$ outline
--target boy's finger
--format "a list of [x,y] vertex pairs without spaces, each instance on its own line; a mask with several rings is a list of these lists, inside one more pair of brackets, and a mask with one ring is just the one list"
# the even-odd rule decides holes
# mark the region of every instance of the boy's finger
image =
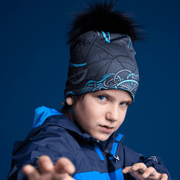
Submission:
[[75,167],[72,162],[68,159],[64,157],[63,157],[59,159],[56,164],[54,170],[56,171],[54,172],[60,173],[64,173],[73,174],[75,171]]
[[144,171],[148,168],[147,167],[144,163],[137,163],[133,165],[132,168],[133,171],[139,171],[141,174],[145,172]]
[[143,178],[148,178],[149,176],[153,176],[155,178],[159,179],[160,177],[160,173],[159,173],[154,169],[156,168],[150,167],[146,169],[142,175]]
[[139,170],[136,171],[132,170],[132,166],[128,167],[127,167],[122,170],[122,171],[124,174],[129,173],[135,178],[141,180],[139,179],[143,179],[142,176],[142,175],[139,171]]
[[166,174],[161,174],[161,180],[168,180],[168,175]]
[[34,180],[39,179],[40,176],[39,173],[33,166],[29,165],[25,165],[22,170],[22,171],[28,178],[28,180]]
[[49,172],[53,171],[54,169],[54,165],[51,160],[49,156],[44,156],[46,155],[42,156],[38,159],[38,165],[40,172],[40,173]]
[[131,168],[131,166],[130,167],[126,167],[122,170],[122,174],[123,172],[125,174],[130,172]]

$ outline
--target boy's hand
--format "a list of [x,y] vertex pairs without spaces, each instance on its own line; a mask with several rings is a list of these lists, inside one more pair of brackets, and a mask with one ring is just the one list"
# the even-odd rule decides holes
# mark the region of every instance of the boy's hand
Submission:
[[68,174],[72,174],[75,172],[75,168],[73,164],[69,159],[65,158],[64,157],[59,159],[56,164],[56,165],[53,164],[51,160],[48,156],[41,156],[38,160],[38,162],[39,172],[34,166],[30,165],[25,165],[22,170],[24,174],[28,177],[28,180],[62,180],[64,179],[69,180],[73,180],[73,178]]
[[129,173],[138,180],[168,180],[168,178],[167,174],[163,174],[159,173],[152,167],[147,168],[145,164],[143,163],[138,163],[134,164],[135,165],[129,167],[125,167],[122,171],[124,174]]

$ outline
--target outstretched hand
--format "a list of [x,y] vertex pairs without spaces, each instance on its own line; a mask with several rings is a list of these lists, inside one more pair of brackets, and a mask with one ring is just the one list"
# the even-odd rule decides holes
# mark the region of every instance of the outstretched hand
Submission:
[[167,174],[162,174],[157,172],[153,167],[148,167],[148,169],[144,163],[137,163],[132,166],[126,167],[121,171],[125,174],[128,173],[129,173],[138,180],[168,180],[168,178]]
[[68,159],[64,157],[60,158],[56,163],[55,166],[52,162],[51,159],[47,156],[41,156],[38,160],[38,165],[39,169],[37,170],[34,166],[30,165],[25,165],[22,170],[24,174],[28,177],[28,180],[62,180],[64,179],[69,180],[73,180],[73,178],[69,175],[72,174],[75,172],[75,167],[72,162]]

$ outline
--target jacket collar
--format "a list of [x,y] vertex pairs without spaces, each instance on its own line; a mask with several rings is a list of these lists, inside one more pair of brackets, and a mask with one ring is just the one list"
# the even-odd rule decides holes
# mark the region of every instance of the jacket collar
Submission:
[[95,140],[95,138],[94,138],[88,134],[83,132],[79,126],[74,122],[64,115],[62,114],[60,115],[54,115],[47,118],[43,124],[44,125],[55,125],[63,128],[68,131],[69,131],[75,135],[77,135],[83,138],[84,140],[89,141],[90,139]]

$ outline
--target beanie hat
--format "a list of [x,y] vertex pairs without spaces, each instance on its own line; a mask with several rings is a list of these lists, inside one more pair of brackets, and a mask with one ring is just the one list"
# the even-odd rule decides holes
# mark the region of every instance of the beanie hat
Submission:
[[135,57],[135,52],[132,43],[136,40],[141,39],[137,30],[137,26],[135,26],[135,22],[124,13],[117,11],[113,11],[115,3],[114,0],[107,4],[107,0],[103,3],[98,3],[90,4],[85,11],[79,13],[71,25],[71,30],[68,35],[69,35],[68,43],[71,43],[70,52],[71,58],[70,58],[68,74],[65,91],[65,98],[69,96],[110,89],[120,89],[129,92],[133,100],[134,100],[139,83],[139,73]]

